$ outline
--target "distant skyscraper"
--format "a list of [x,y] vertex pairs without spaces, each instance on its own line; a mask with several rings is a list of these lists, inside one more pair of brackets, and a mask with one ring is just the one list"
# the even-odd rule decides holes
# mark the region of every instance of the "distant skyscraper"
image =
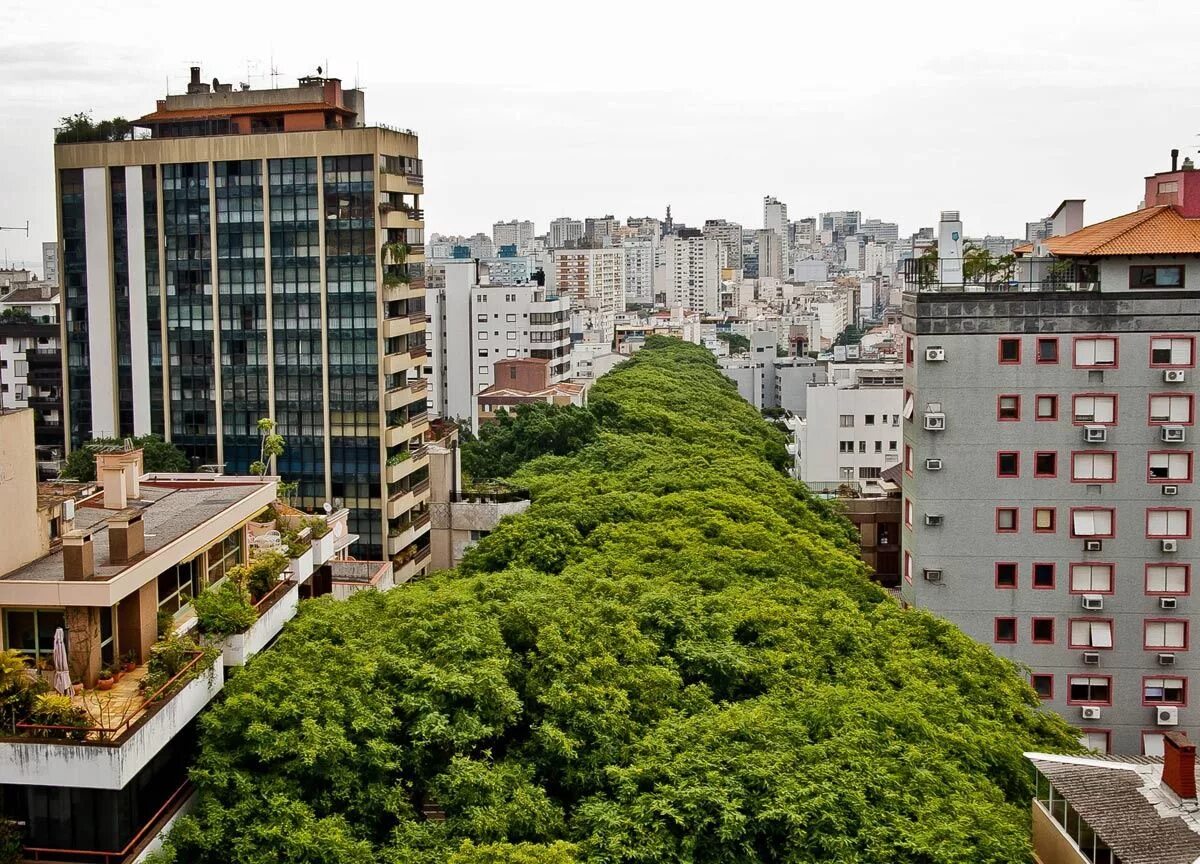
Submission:
[[625,254],[625,290],[627,301],[631,303],[650,304],[654,303],[654,269],[655,255],[660,243],[659,238],[652,236],[638,236],[624,239],[621,246]]
[[570,219],[568,216],[553,220],[550,224],[549,237],[549,246],[555,249],[564,248],[570,244],[576,244],[583,236],[584,226],[582,221]]
[[554,253],[554,274],[557,293],[571,299],[572,308],[583,308],[593,312],[593,319],[602,330],[602,341],[611,341],[615,332],[615,316],[626,309],[625,282],[625,251],[621,246],[583,249],[556,249]]
[[899,239],[899,227],[897,223],[883,222],[878,219],[868,219],[859,226],[857,233],[878,243],[895,242]]
[[743,230],[741,225],[721,219],[706,220],[703,230],[703,237],[717,241],[721,266],[740,271],[742,267],[742,252]]
[[763,229],[756,232],[757,254],[757,277],[762,278],[772,278],[783,279],[786,275],[783,270],[783,248],[782,241],[777,232],[771,229]]
[[718,242],[698,236],[687,238],[673,236],[664,238],[658,259],[656,278],[656,292],[664,293],[666,305],[697,311],[707,315],[720,313],[720,279]]
[[585,219],[584,234],[585,238],[599,245],[607,244],[606,238],[611,238],[620,222],[611,215],[596,218],[590,217]]
[[819,227],[821,231],[833,231],[841,238],[859,233],[861,221],[861,211],[832,211],[819,214]]
[[497,248],[508,245],[515,245],[517,249],[517,254],[527,254],[532,250],[535,233],[535,227],[533,221],[521,221],[514,220],[507,222],[494,222],[492,238],[494,244]]
[[774,275],[778,278],[786,278],[788,274],[786,269],[790,260],[790,245],[789,241],[790,227],[787,212],[787,205],[772,196],[765,196],[764,201],[764,229],[772,231],[778,236],[780,248],[779,253],[779,272],[774,274],[764,273],[764,262],[761,250],[759,256],[759,276]]

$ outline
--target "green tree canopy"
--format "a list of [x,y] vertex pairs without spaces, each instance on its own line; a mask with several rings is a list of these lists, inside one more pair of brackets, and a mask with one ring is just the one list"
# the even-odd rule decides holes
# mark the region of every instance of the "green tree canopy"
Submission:
[[727,342],[730,353],[741,353],[749,351],[751,347],[750,341],[747,337],[731,332],[718,332],[716,335],[718,339]]
[[[183,452],[176,446],[163,440],[160,436],[152,434],[131,438],[134,447],[143,449],[144,471],[149,472],[185,472],[191,470],[191,463]],[[122,445],[125,439],[111,438],[97,438],[72,451],[66,459],[61,473],[64,478],[85,481],[94,481],[96,477],[95,457],[97,451]]]
[[490,480],[511,474],[527,462],[544,455],[566,455],[595,440],[597,427],[595,418],[587,408],[572,405],[560,406],[541,403],[518,405],[513,413],[501,408],[494,420],[482,425],[478,439],[465,441],[462,448],[462,468],[473,480]]
[[201,752],[191,775],[199,791],[198,809],[173,832],[171,858],[197,864],[369,864],[571,864],[575,862],[729,864],[768,862],[1009,862],[1029,860],[1028,804],[1033,785],[1022,751],[1077,749],[1069,727],[1045,712],[1018,669],[934,615],[904,609],[866,578],[852,526],[775,469],[767,457],[778,435],[720,374],[713,356],[698,346],[655,337],[638,355],[595,383],[591,401],[600,428],[588,444],[526,462],[511,479],[533,492],[533,505],[470,549],[461,567],[384,594],[367,591],[346,602],[308,600],[275,644],[226,685],[224,699],[201,718]]

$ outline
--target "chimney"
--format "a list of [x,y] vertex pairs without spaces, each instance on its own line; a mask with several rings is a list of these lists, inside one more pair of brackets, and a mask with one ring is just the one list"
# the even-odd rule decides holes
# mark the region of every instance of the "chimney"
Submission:
[[129,500],[138,500],[140,496],[140,478],[143,472],[144,458],[144,451],[140,448],[135,450],[126,452],[122,465],[124,476],[124,483],[126,495]]
[[109,564],[122,565],[132,563],[145,552],[143,515],[140,510],[127,509],[108,519]]
[[1179,151],[1176,147],[1170,151],[1171,155],[1171,172],[1177,171]]
[[1196,764],[1196,746],[1188,740],[1186,733],[1172,730],[1164,735],[1164,758],[1162,780],[1182,800],[1193,800],[1197,799],[1197,792],[1195,772]]
[[192,66],[190,69],[190,85],[200,85],[200,76],[201,68],[198,66]]
[[110,465],[100,469],[98,464],[98,477],[103,489],[103,505],[106,510],[124,510],[128,502],[125,481],[125,473],[122,465]]
[[1193,161],[1191,157],[1185,157],[1181,166],[1181,170],[1186,171],[1190,171],[1194,170],[1194,165]]
[[73,530],[63,534],[62,541],[64,572],[64,580],[69,581],[81,581],[91,579],[95,571],[92,533],[88,530]]

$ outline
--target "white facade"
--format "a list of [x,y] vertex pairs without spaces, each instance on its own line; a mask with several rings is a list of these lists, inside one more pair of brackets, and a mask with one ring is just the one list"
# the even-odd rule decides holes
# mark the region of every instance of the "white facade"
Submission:
[[820,321],[820,334],[822,339],[832,343],[852,322],[852,316],[848,313],[845,299],[838,297],[834,298],[816,300],[810,305]]
[[720,292],[721,287],[718,245],[716,240],[699,237],[684,238],[672,235],[663,239],[656,267],[655,281],[656,291],[664,294],[666,306],[712,315],[721,313]]
[[[779,238],[781,251],[780,256],[781,267],[787,265],[790,261],[790,225],[787,214],[787,205],[772,196],[765,196],[764,201],[764,216],[763,227],[774,232]],[[762,268],[762,255],[760,251],[759,275],[775,275],[784,278],[789,274],[785,273],[764,274]]]
[[561,217],[550,222],[549,237],[549,246],[556,249],[565,247],[569,243],[577,241],[583,237],[584,229],[584,223],[579,220],[574,220],[567,217]]
[[611,341],[615,332],[615,316],[626,309],[625,266],[625,250],[621,247],[607,247],[595,249],[554,249],[554,281],[555,293],[569,300],[572,310],[584,309],[592,313],[591,321],[600,334],[595,341]]
[[655,298],[654,277],[655,258],[659,245],[658,237],[640,236],[625,239],[621,244],[625,254],[625,294],[629,303],[652,304]]
[[829,266],[826,261],[815,258],[807,258],[793,263],[793,281],[798,282],[823,282],[828,280],[828,272]]
[[877,478],[880,473],[900,461],[903,439],[900,419],[903,403],[903,387],[846,387],[830,384],[808,386],[806,416],[796,427],[796,472],[798,479],[811,484],[857,483]]
[[703,230],[703,238],[715,240],[718,244],[719,266],[737,271],[742,270],[743,258],[742,248],[743,238],[743,230],[740,224],[719,219],[706,221]]
[[535,229],[534,222],[513,220],[509,222],[494,222],[492,237],[494,245],[497,249],[505,245],[515,245],[519,255],[524,255],[532,251]]

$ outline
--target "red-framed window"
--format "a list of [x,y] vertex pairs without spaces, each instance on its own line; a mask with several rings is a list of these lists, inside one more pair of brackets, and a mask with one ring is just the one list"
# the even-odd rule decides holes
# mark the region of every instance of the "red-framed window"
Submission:
[[1143,646],[1145,650],[1166,652],[1173,651],[1187,651],[1189,646],[1189,623],[1187,619],[1181,618],[1156,618],[1144,620]]
[[1164,732],[1156,730],[1143,730],[1141,733],[1142,751],[1142,755],[1160,757],[1164,757]]
[[1179,393],[1153,393],[1149,396],[1148,419],[1148,425],[1152,426],[1171,425],[1193,425],[1195,416],[1195,400],[1193,394]]
[[904,446],[904,471],[909,476],[913,476],[914,472],[914,463],[915,461],[913,448],[906,443]]
[[1100,539],[1109,539],[1115,537],[1115,510],[1111,508],[1084,507],[1082,508],[1071,508],[1071,536],[1079,538]]
[[1112,451],[1084,450],[1086,451],[1071,451],[1071,482],[1076,483],[1096,484],[1116,482],[1117,460],[1117,454]]
[[1031,577],[1031,583],[1033,588],[1037,590],[1053,590],[1056,586],[1056,564],[1053,562],[1034,562],[1032,566]]
[[904,500],[904,523],[907,528],[911,529],[913,526],[913,505],[911,499],[906,497]]
[[1190,577],[1191,567],[1190,563],[1165,562],[1147,562],[1145,566],[1145,594],[1153,596],[1161,595],[1178,596],[1190,594]]
[[1034,478],[1052,478],[1057,477],[1057,451],[1035,451],[1034,456]]
[[1018,586],[1018,564],[1015,562],[996,562],[995,567],[995,587],[998,589],[1016,589]]
[[1147,482],[1153,484],[1185,484],[1193,482],[1193,455],[1191,451],[1177,450],[1179,451],[1164,450],[1160,451],[1149,451],[1147,458]]
[[1068,686],[1067,705],[1112,705],[1112,681],[1111,676],[1103,675],[1067,675],[1067,682]]
[[1055,619],[1052,617],[1035,617],[1031,619],[1031,642],[1039,644],[1053,644],[1055,640]]
[[1192,513],[1190,508],[1155,507],[1146,509],[1146,539],[1190,539],[1192,532]]
[[1021,397],[1017,394],[1002,394],[997,397],[997,410],[996,412],[997,420],[1003,422],[1015,422],[1021,420]]
[[996,617],[994,621],[994,642],[1004,644],[1012,644],[1017,642],[1017,618],[1013,617]]
[[1115,426],[1118,421],[1118,398],[1116,393],[1079,393],[1072,396],[1072,423],[1077,426],[1088,425]]
[[1079,730],[1079,741],[1084,748],[1090,751],[1094,751],[1103,755],[1111,752],[1111,729],[1088,728]]
[[1142,704],[1149,706],[1173,705],[1180,706],[1187,706],[1187,677],[1180,675],[1150,675],[1142,677]]
[[1031,673],[1030,680],[1030,684],[1041,700],[1052,700],[1054,697],[1054,675],[1050,673]]
[[1112,336],[1087,336],[1074,338],[1072,348],[1072,359],[1074,368],[1119,368],[1119,347],[1117,338]]
[[1072,562],[1069,566],[1069,593],[1077,595],[1092,594],[1111,595],[1115,593],[1115,564],[1107,562]]
[[1016,451],[1001,451],[997,453],[996,466],[996,476],[999,478],[1018,478],[1020,475],[1020,453]]
[[903,554],[903,577],[907,583],[912,584],[913,582],[913,560],[911,554],[906,551]]
[[1112,619],[1095,617],[1069,618],[1068,647],[1075,649],[1098,650],[1111,650],[1114,642],[1114,623]]
[[1151,337],[1150,346],[1150,368],[1193,368],[1196,364],[1196,349],[1194,336],[1183,334],[1165,334]]
[[1019,508],[1001,507],[995,509],[996,529],[996,533],[1017,533],[1019,530]]
[[1056,421],[1058,418],[1058,396],[1055,394],[1039,394],[1035,396],[1035,419],[1038,421]]
[[1033,531],[1036,533],[1055,533],[1057,528],[1056,519],[1056,508],[1052,507],[1035,507],[1033,510]]
[[905,336],[905,359],[906,365],[910,366],[914,365],[915,355],[915,339],[911,336]]
[[998,363],[1002,365],[1019,365],[1021,362],[1021,356],[1022,352],[1021,341],[1020,337],[1002,337],[998,339],[997,351]]
[[903,416],[905,420],[911,422],[914,416],[915,404],[914,396],[911,390],[905,389],[904,394]]
[[1036,364],[1057,364],[1059,361],[1059,341],[1057,337],[1038,337],[1036,341]]

